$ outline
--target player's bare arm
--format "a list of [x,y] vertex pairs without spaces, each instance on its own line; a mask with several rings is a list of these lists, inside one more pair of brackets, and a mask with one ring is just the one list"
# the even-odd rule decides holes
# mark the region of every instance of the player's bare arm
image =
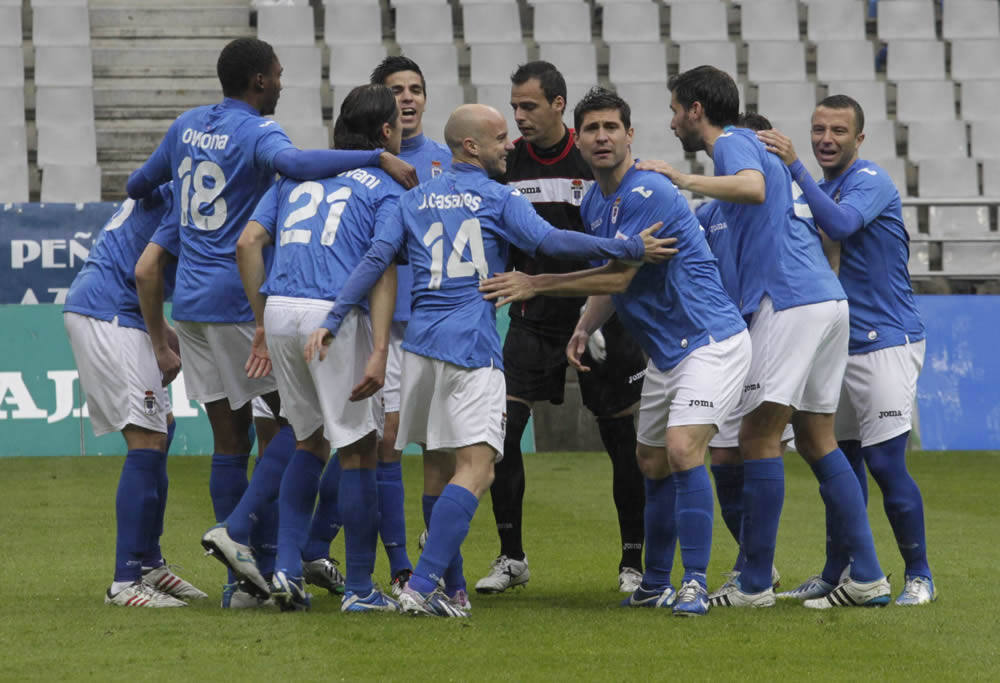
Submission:
[[170,259],[174,258],[168,251],[158,244],[150,242],[146,247],[135,267],[135,276],[140,307],[153,348],[162,377],[162,386],[167,386],[174,380],[181,370],[181,361],[176,333],[167,321],[163,313],[164,295],[163,272]]
[[357,401],[365,399],[375,394],[384,384],[390,336],[389,332],[394,312],[397,286],[396,267],[393,263],[383,274],[373,288],[370,295],[370,303],[373,339],[373,350],[366,365],[363,378],[352,390],[350,401]]
[[577,297],[595,294],[616,294],[625,291],[641,265],[612,260],[603,266],[596,268],[568,273],[530,275],[517,271],[512,271],[498,274],[482,282],[479,288],[483,293],[486,300],[495,301],[498,308],[508,303],[526,300],[542,294],[559,297]]
[[256,327],[250,354],[245,366],[249,378],[265,377],[271,370],[271,364],[268,353],[264,331],[263,320],[266,297],[259,292],[267,274],[263,256],[263,248],[273,241],[263,226],[255,221],[250,221],[237,241],[236,259],[244,289],[254,314]]
[[707,176],[680,172],[665,161],[651,160],[636,163],[636,169],[657,172],[669,178],[678,189],[689,191],[724,201],[747,204],[761,204],[765,201],[766,187],[764,177],[759,171],[748,169],[742,170],[733,175],[723,176]]
[[610,295],[589,296],[582,314],[567,345],[566,353],[569,363],[580,372],[589,372],[591,367],[582,365],[581,359],[583,354],[586,350],[589,339],[594,332],[604,325],[615,311]]

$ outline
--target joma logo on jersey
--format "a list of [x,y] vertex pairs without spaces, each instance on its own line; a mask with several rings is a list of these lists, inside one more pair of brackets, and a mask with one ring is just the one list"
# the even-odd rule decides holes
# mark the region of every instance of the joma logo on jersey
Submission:
[[692,399],[689,403],[689,407],[707,407],[711,408],[714,407],[714,403],[712,401],[704,400],[700,400]]
[[749,384],[745,384],[743,390],[744,393],[755,391],[761,389],[761,383],[751,383]]
[[886,411],[880,411],[878,416],[879,420],[887,417],[902,417],[903,415],[902,411],[896,410],[888,410]]
[[225,150],[229,139],[228,135],[211,134],[203,131],[197,131],[187,127],[182,134],[182,142],[201,149]]
[[523,187],[519,188],[522,194],[540,194],[542,190],[541,191],[541,187],[536,186],[532,187]]
[[643,198],[648,199],[653,193],[653,191],[645,188],[644,186],[638,186],[640,187],[633,188],[631,192],[640,194]]

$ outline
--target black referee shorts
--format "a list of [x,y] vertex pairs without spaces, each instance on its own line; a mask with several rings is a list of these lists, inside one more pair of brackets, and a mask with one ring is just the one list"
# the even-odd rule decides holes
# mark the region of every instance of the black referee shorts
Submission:
[[[565,376],[568,363],[565,352],[569,337],[547,333],[512,321],[503,348],[507,395],[529,401],[548,401],[556,405],[564,403]],[[613,316],[602,328],[606,343],[607,357],[602,363],[595,363],[587,351],[583,357],[583,363],[591,368],[590,372],[578,373],[583,403],[597,417],[611,416],[638,402],[641,394],[646,358],[638,344],[624,329],[617,316]]]

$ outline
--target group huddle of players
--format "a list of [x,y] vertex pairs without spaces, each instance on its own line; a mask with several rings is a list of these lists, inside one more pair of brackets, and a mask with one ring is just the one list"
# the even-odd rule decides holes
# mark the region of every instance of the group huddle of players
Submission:
[[[715,176],[689,175],[659,161],[635,162],[629,105],[614,92],[595,86],[573,108],[574,128],[565,126],[566,85],[555,65],[531,61],[513,71],[510,102],[521,137],[511,142],[503,115],[485,104],[462,105],[447,120],[443,144],[424,137],[421,122],[428,94],[420,67],[405,57],[388,57],[344,99],[334,126],[334,150],[299,150],[272,119],[280,91],[281,65],[270,44],[241,38],[224,47],[217,64],[224,100],[179,115],[150,159],[128,179],[128,199],[106,225],[67,297],[64,316],[95,434],[121,431],[129,448],[118,487],[115,573],[106,604],[170,608],[207,595],[170,571],[159,550],[167,491],[166,455],[175,429],[166,388],[184,365],[188,399],[202,402],[213,430],[210,493],[217,523],[200,541],[229,571],[222,606],[309,609],[308,583],[341,595],[342,612],[387,611],[465,618],[471,609],[460,548],[482,496],[490,489],[501,552],[475,590],[492,594],[529,582],[521,529],[525,476],[520,444],[534,401],[562,402],[567,364],[578,370],[584,404],[594,414],[611,462],[622,549],[617,575],[624,606],[664,608],[683,616],[704,615],[714,607],[770,606],[783,596],[814,608],[887,605],[891,588],[876,555],[867,513],[867,467],[883,491],[886,511],[907,568],[898,605],[926,604],[937,596],[927,562],[921,494],[904,463],[913,396],[924,353],[924,334],[907,273],[908,243],[898,193],[885,171],[858,156],[864,122],[862,108],[845,94],[824,98],[811,118],[813,149],[825,179],[813,181],[787,139],[761,116],[740,115],[738,87],[728,74],[704,65],[670,79],[672,128],[687,153],[705,149],[714,162]],[[826,508],[827,561],[822,571],[789,592],[775,594],[774,549],[784,493],[783,451],[794,434],[796,449],[815,471]],[[407,555],[400,450],[413,441],[423,447],[423,549],[415,566]],[[705,574],[711,548],[714,504],[706,448],[724,521],[741,549],[728,580],[710,595]],[[381,591],[372,578],[379,537],[390,560],[391,590]],[[511,326],[503,346],[496,329],[495,309],[510,303]],[[329,556],[330,542],[344,528],[344,572]],[[679,541],[684,572],[676,590],[670,575]],[[710,198],[693,212],[680,189]],[[249,483],[246,471],[255,433],[259,455]],[[164,317],[164,300],[172,295],[174,328]]]

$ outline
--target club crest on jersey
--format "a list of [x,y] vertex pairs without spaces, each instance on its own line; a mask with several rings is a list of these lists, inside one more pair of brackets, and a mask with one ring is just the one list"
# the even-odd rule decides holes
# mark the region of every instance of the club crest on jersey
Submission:
[[440,161],[434,160],[431,164],[431,177],[436,178],[440,176],[443,171],[442,166]]
[[153,391],[146,391],[144,397],[144,411],[147,416],[154,416],[158,411],[157,402]]
[[574,179],[570,181],[571,189],[571,194],[573,203],[579,205],[582,201],[584,194],[584,182],[580,179]]
[[619,213],[619,208],[622,200],[621,197],[617,197],[612,207],[610,219],[612,224],[616,224]]

